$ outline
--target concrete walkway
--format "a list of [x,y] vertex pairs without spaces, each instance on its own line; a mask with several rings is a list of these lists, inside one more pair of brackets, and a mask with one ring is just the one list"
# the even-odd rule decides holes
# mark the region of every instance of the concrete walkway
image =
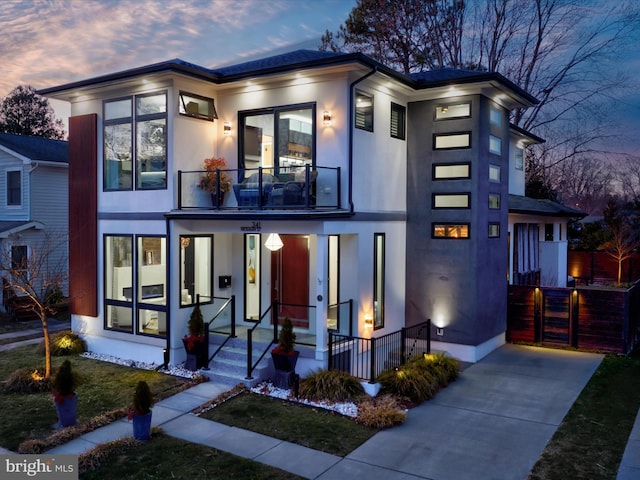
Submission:
[[618,471],[617,480],[636,480],[640,478],[640,411],[636,417],[632,431],[629,437],[627,445]]
[[[228,388],[211,382],[201,384],[155,404],[153,408],[153,424],[162,427],[167,434],[189,441],[199,443],[289,471],[303,477],[322,480],[340,479],[397,480],[427,479],[432,480],[525,479],[569,409],[602,360],[602,355],[511,345],[505,345],[465,370],[458,380],[442,391],[432,400],[410,410],[406,422],[401,426],[382,431],[344,458],[324,453],[259,434],[200,418],[188,413]],[[107,441],[126,436],[132,436],[132,425],[125,418],[49,451],[53,453],[79,454]],[[632,463],[632,456],[640,451],[640,420],[635,427],[618,479],[638,478],[638,463]],[[623,476],[627,470],[631,476]]]

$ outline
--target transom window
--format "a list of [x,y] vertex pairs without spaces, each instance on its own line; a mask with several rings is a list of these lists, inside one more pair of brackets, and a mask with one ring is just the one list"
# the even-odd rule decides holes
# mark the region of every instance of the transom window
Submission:
[[453,239],[469,239],[469,224],[467,223],[458,224],[448,223],[433,223],[432,226],[432,238]]
[[459,164],[433,164],[433,180],[439,180],[464,179],[470,178],[470,163],[463,163]]
[[434,114],[435,120],[445,120],[461,118],[466,118],[471,117],[471,105],[468,101],[464,103],[453,104],[445,105],[440,105],[435,107],[435,112]]
[[373,96],[360,91],[356,91],[355,98],[355,127],[366,131],[373,132]]
[[457,193],[455,194],[433,194],[432,201],[434,209],[445,208],[470,208],[470,193]]
[[151,94],[138,95],[104,102],[104,191],[110,191],[140,189],[165,189],[167,185],[167,96],[165,91]]
[[471,144],[471,132],[461,132],[459,133],[434,134],[433,139],[433,147],[435,150],[444,149],[453,149],[470,148]]
[[194,94],[181,91],[179,95],[179,114],[192,117],[213,122],[218,116],[215,108],[213,99]]

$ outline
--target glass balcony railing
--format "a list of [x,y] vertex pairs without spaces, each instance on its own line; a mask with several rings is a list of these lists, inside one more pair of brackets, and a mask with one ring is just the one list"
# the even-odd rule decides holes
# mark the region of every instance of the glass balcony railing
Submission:
[[339,167],[312,167],[308,165],[282,167],[278,169],[261,167],[254,169],[233,169],[217,170],[215,174],[204,171],[178,171],[178,209],[254,210],[259,209],[270,210],[279,209],[283,210],[318,209],[328,210],[340,208],[340,179],[341,171]]

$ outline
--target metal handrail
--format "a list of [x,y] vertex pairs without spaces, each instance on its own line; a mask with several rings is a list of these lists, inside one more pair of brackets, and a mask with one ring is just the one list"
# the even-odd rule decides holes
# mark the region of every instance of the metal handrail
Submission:
[[[211,330],[210,327],[214,322],[226,309],[231,304],[231,332],[208,359],[207,366],[223,347],[230,339],[236,337],[235,322],[235,295],[232,295],[218,310],[217,312],[209,322],[205,322],[205,342],[208,354],[210,335]],[[197,300],[199,303],[199,295],[197,295]]]
[[273,315],[273,311],[277,311],[277,301],[274,301],[251,328],[247,330],[247,375],[245,378],[248,380],[253,380],[252,373],[271,347],[277,340],[277,334],[278,322],[274,321],[274,335],[272,341],[267,346],[255,363],[252,363],[253,337],[253,333],[258,326],[260,325],[267,314]]

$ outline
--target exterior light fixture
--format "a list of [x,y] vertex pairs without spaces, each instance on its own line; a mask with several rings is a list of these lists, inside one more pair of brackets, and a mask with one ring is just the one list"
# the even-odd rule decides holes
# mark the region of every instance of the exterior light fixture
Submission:
[[439,336],[444,336],[444,328],[440,327],[437,327],[436,330],[436,335]]
[[364,315],[364,321],[365,327],[370,328],[374,327],[373,326],[373,318],[372,314],[369,313]]
[[324,111],[323,114],[323,124],[326,126],[330,126],[332,123],[332,115],[330,111]]
[[223,134],[226,135],[230,135],[231,133],[231,122],[227,121],[225,121],[223,125]]
[[266,248],[272,251],[276,251],[282,248],[283,247],[283,243],[280,237],[277,233],[271,233],[268,237],[264,244]]

